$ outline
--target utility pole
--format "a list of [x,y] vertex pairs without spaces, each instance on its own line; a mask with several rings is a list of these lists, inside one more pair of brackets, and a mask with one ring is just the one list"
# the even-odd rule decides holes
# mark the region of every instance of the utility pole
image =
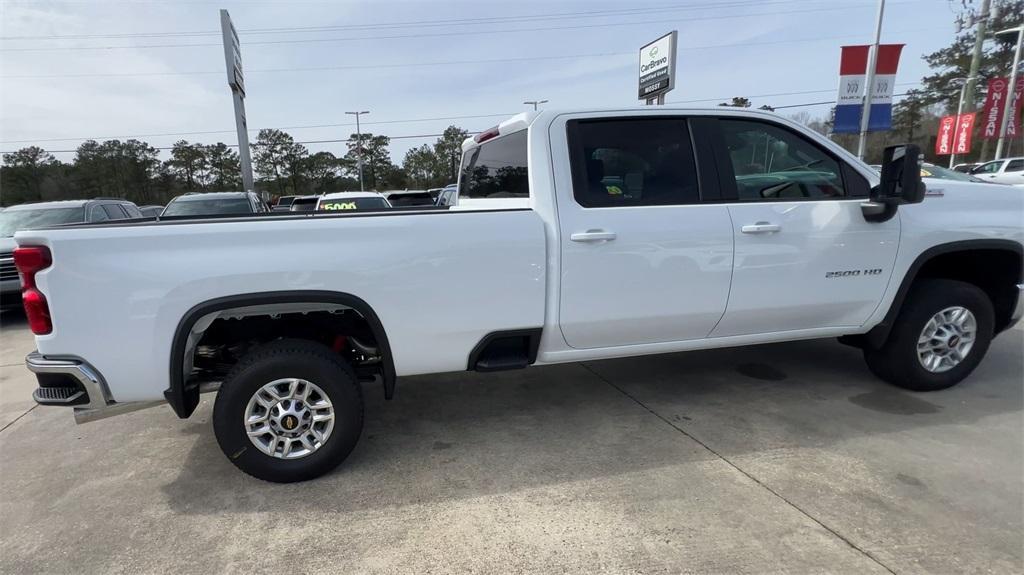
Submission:
[[[1008,94],[1005,100],[1003,114],[998,136],[997,146],[995,155],[995,159],[1002,159],[1005,142],[1010,116],[1015,111],[1016,89],[1020,65],[1022,45],[1022,36],[1024,36],[1024,26],[1016,26],[1018,27],[996,32],[997,35],[1012,33],[1017,33],[1017,39],[1009,83]],[[1020,131],[1022,127],[1018,121],[1017,130]]]
[[360,187],[360,191],[364,191],[363,168],[363,164],[361,140],[360,115],[369,113],[369,111],[357,111],[353,112],[344,112],[347,114],[356,116],[357,134],[357,157],[358,171]]
[[862,160],[865,158],[867,137],[870,115],[870,108],[874,93],[874,83],[884,12],[885,0],[879,0],[876,23],[874,42],[870,50],[866,80],[866,89],[862,108],[860,130],[858,145],[858,158]]
[[524,101],[523,104],[528,105],[532,105],[535,112],[536,111],[538,110],[538,105],[541,104],[548,103],[548,100],[544,99],[546,100]]
[[975,29],[975,42],[973,48],[971,61],[969,69],[965,98],[966,108],[973,110],[975,106],[976,83],[982,55],[982,51],[987,25],[988,19],[990,15],[990,4],[991,0],[982,0],[981,11],[977,18]]

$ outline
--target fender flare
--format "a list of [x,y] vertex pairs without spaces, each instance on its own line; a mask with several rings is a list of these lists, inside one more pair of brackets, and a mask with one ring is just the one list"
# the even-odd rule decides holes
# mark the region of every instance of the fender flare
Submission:
[[189,417],[199,402],[199,388],[187,388],[183,362],[189,334],[197,321],[209,314],[237,307],[291,303],[325,303],[343,305],[359,313],[367,322],[382,354],[382,372],[386,399],[393,398],[396,376],[393,358],[385,330],[378,316],[369,304],[357,296],[341,292],[313,290],[292,290],[241,294],[221,297],[197,304],[187,311],[178,323],[172,341],[169,360],[170,382],[164,396],[178,417],[183,419]]
[[863,336],[863,340],[866,345],[874,349],[878,349],[885,344],[905,300],[922,267],[929,261],[938,256],[956,252],[984,249],[993,250],[1003,250],[1016,253],[1019,258],[1024,254],[1024,247],[1018,241],[1002,239],[976,239],[951,242],[937,245],[927,249],[919,255],[909,267],[891,304],[888,311],[883,319]]

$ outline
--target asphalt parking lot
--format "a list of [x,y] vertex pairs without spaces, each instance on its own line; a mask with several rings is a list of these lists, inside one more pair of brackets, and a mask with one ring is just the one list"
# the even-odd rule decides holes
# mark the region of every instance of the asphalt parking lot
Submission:
[[273,485],[244,476],[226,461],[216,445],[210,422],[212,396],[207,396],[191,420],[180,421],[165,406],[76,427],[65,409],[32,407],[33,378],[20,361],[34,345],[21,316],[5,314],[0,319],[0,572],[7,573],[314,573],[649,573],[672,572],[1010,573],[1024,571],[1024,385],[1022,375],[1023,330],[1002,334],[977,372],[958,388],[930,394],[905,393],[871,377],[856,351],[827,340],[547,367],[489,375],[464,373],[404,379],[393,402],[384,402],[379,388],[367,387],[367,427],[356,451],[335,473],[305,484]]

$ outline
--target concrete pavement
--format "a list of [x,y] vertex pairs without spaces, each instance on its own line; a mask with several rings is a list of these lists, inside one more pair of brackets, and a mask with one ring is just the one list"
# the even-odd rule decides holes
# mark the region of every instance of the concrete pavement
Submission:
[[960,387],[932,394],[906,393],[873,379],[856,351],[829,340],[547,367],[489,375],[464,373],[403,379],[393,402],[384,402],[377,386],[366,387],[367,420],[361,444],[339,469],[320,480],[288,486],[264,483],[237,472],[218,450],[209,421],[212,397],[207,395],[193,418],[181,422],[165,406],[76,427],[66,409],[30,407],[34,379],[19,363],[33,345],[21,318],[1,317],[0,321],[0,458],[0,571],[7,573],[289,572],[374,573],[697,573],[833,572],[848,573],[1019,572],[1024,569],[1024,527],[1022,330],[1001,335],[978,371]]

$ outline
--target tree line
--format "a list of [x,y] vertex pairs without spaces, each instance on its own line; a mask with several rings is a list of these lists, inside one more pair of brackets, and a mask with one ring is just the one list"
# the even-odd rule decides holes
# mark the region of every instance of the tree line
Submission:
[[[3,164],[0,168],[0,206],[29,202],[100,197],[116,197],[128,199],[140,205],[164,204],[177,195],[193,192],[238,191],[242,189],[238,152],[224,143],[204,144],[180,140],[171,147],[168,159],[161,161],[158,149],[138,139],[115,140],[100,142],[89,140],[79,145],[71,162],[62,162],[38,146],[28,146],[3,156]],[[328,151],[311,152],[284,130],[261,129],[251,148],[257,191],[266,191],[272,196],[316,194],[359,189],[358,160],[361,150],[365,189],[391,189],[439,187],[456,181],[461,154],[461,144],[469,132],[450,125],[434,144],[426,144],[408,151],[400,166],[393,163],[389,150],[390,138],[369,133],[351,135],[346,144],[346,153],[339,157]]]

